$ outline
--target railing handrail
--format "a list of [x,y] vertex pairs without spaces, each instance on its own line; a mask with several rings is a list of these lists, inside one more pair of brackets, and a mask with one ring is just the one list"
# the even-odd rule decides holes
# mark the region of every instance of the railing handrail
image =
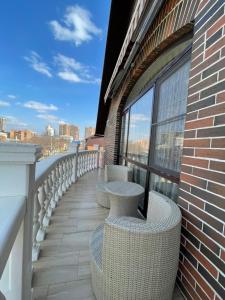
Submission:
[[[36,190],[41,183],[46,177],[55,167],[56,165],[65,159],[73,157],[75,154],[76,156],[76,152],[68,152],[70,153],[60,154],[59,154],[37,162],[36,165],[35,181],[35,185],[34,190]],[[78,152],[78,155],[84,153],[95,153],[99,151],[97,150],[83,150]],[[43,162],[43,169],[41,168],[40,167]]]
[[15,196],[11,197],[0,197],[0,278],[3,272],[10,253],[16,238],[21,225],[25,215],[26,207],[26,201],[25,197],[18,197]]

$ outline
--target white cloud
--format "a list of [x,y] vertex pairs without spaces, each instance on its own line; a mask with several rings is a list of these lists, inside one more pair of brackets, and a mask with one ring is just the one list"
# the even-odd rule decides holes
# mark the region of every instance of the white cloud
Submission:
[[76,83],[82,82],[81,78],[79,78],[79,76],[73,72],[68,71],[64,71],[62,72],[58,72],[58,76],[62,79],[68,81]]
[[131,114],[131,115],[130,119],[131,117],[131,122],[136,123],[136,122],[145,121],[149,121],[149,117],[147,117],[147,116],[143,114],[138,114],[138,113],[136,114]]
[[84,65],[77,61],[73,58],[65,56],[61,54],[57,54],[54,58],[55,63],[58,67],[59,69],[58,75],[61,79],[76,83],[95,83],[99,84],[100,80],[99,78],[96,78],[91,74],[90,67]]
[[38,53],[34,51],[31,51],[30,56],[25,56],[24,58],[28,63],[29,61],[30,66],[36,71],[50,78],[52,77],[51,69],[49,67],[46,63],[42,61],[42,59]]
[[66,12],[63,19],[61,23],[55,20],[54,20],[49,23],[53,33],[56,40],[65,41],[71,41],[77,46],[81,45],[83,42],[87,42],[93,39],[94,36],[101,36],[102,30],[95,25],[91,19],[92,18],[91,13],[87,10],[78,5],[77,5],[67,7]]
[[59,119],[60,118],[56,116],[51,114],[38,114],[37,117],[38,118],[48,122],[53,123],[64,124],[65,122],[63,120]]
[[7,125],[9,125],[17,127],[28,127],[26,126],[29,125],[24,122],[13,116],[5,116]]
[[15,95],[10,94],[9,93],[8,98],[13,99],[13,100],[17,98]]
[[32,109],[42,113],[44,112],[51,111],[57,111],[58,109],[59,108],[52,104],[47,105],[49,104],[47,104],[35,101],[30,101],[26,102],[22,105],[26,108]]
[[10,105],[10,103],[5,101],[0,100],[0,107],[9,107]]

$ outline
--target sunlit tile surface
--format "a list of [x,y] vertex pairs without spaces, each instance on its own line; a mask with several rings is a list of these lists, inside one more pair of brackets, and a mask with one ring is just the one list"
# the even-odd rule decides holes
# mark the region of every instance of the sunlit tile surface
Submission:
[[[103,179],[102,172],[97,171],[93,171],[80,178],[76,184],[72,185],[68,192],[62,198],[52,217],[50,226],[48,227],[46,239],[41,245],[41,254],[38,262],[34,263],[33,290],[34,300],[95,300],[92,290],[91,285],[89,247],[89,239],[93,230],[102,223],[108,214],[108,210],[101,207],[96,204],[95,187],[97,181]],[[183,299],[176,288],[174,295],[174,300],[181,300]]]

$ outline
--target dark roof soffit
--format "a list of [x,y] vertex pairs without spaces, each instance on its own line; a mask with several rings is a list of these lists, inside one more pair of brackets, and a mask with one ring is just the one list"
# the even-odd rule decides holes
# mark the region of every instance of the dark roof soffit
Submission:
[[96,127],[96,134],[104,134],[104,131],[110,105],[110,100],[106,105],[104,101],[104,97],[116,63],[130,22],[130,18],[133,10],[134,5],[136,1],[134,0],[112,0],[111,5],[107,37],[105,54],[103,70],[102,81],[101,85],[98,112]]

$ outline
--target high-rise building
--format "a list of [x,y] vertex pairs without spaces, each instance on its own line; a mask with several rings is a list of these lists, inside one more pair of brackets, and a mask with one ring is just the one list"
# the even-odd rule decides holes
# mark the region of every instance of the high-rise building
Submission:
[[28,130],[11,130],[10,133],[10,139],[19,140],[17,141],[22,141],[31,139],[34,135],[34,133],[32,131]]
[[0,117],[0,132],[4,132],[5,130],[5,123],[6,119],[4,117]]
[[70,125],[70,136],[74,137],[73,138],[73,140],[79,140],[79,127],[74,125]]
[[59,124],[59,135],[62,136],[70,136],[70,125],[66,124]]
[[54,136],[55,134],[54,128],[50,125],[49,124],[46,128],[46,135],[49,136]]
[[93,127],[86,127],[85,130],[85,139],[89,137],[94,135],[95,133],[95,128]]
[[72,137],[74,141],[75,140],[79,140],[79,127],[74,125],[66,124],[60,124],[59,127],[59,135],[61,136]]

